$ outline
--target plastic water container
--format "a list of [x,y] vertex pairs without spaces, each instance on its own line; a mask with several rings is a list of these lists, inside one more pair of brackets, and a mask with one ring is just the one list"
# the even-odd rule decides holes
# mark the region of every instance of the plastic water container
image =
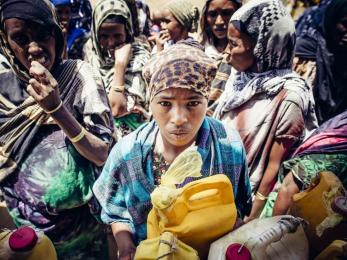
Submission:
[[57,255],[53,244],[49,238],[41,232],[37,232],[33,229],[29,227],[25,226],[26,227],[21,227],[14,231],[6,230],[0,233],[0,259],[33,260],[57,260]]
[[290,216],[277,216],[272,218],[260,219],[255,219],[223,237],[211,244],[208,259],[211,260],[284,260],[292,259],[299,260],[304,260],[308,259],[309,253],[309,246],[302,225],[305,222],[301,219]]
[[171,206],[162,210],[153,210],[149,213],[147,225],[147,239],[158,237],[164,231],[172,232],[179,239],[199,252],[199,256],[204,260],[207,256],[210,243],[229,232],[233,229],[236,220],[237,212],[234,199],[232,184],[226,175],[220,174],[204,178],[189,183],[182,188],[179,195]]
[[316,178],[308,189],[293,196],[293,203],[290,209],[290,213],[291,215],[305,219],[309,225],[307,226],[306,233],[310,246],[310,253],[311,259],[317,255],[335,240],[344,240],[347,236],[347,227],[346,214],[342,221],[336,225],[330,227],[322,224],[332,222],[327,220],[332,217],[333,219],[335,213],[343,216],[346,211],[346,198],[343,196],[344,192],[343,185],[337,176],[331,172],[320,172],[318,178]]
[[328,259],[330,260],[347,259],[347,241],[339,240],[335,240],[317,256],[314,260],[324,260]]

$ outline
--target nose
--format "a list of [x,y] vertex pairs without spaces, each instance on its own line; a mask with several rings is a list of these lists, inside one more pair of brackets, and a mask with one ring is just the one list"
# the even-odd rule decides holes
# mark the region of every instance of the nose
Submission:
[[224,21],[221,15],[219,14],[216,19],[216,20],[215,24],[218,25],[223,25],[224,23]]
[[171,114],[171,120],[172,124],[173,124],[178,127],[181,126],[182,126],[188,122],[187,113],[184,108],[174,108],[176,109],[172,109]]
[[31,41],[29,45],[28,52],[31,55],[36,56],[42,53],[43,50],[38,43],[39,42],[33,41]]
[[110,49],[114,49],[116,46],[116,41],[115,37],[109,37],[107,43],[107,48]]

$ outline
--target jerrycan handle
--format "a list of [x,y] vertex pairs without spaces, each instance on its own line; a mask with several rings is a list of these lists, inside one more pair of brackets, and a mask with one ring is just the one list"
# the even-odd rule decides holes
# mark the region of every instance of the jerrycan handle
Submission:
[[203,182],[195,184],[184,192],[184,200],[188,209],[191,210],[198,210],[203,208],[210,207],[223,204],[232,203],[234,202],[234,197],[231,183],[229,181],[229,184],[224,181],[218,181],[214,182]]
[[303,219],[291,216],[284,216],[272,227],[261,234],[257,237],[255,239],[260,242],[261,240],[261,246],[259,243],[258,247],[261,247],[266,248],[272,243],[279,241],[285,234],[290,233],[296,232],[297,229],[300,225],[306,223]]

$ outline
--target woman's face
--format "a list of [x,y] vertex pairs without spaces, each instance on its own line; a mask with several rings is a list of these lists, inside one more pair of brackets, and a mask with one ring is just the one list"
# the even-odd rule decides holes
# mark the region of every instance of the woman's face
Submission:
[[56,56],[55,38],[53,32],[49,31],[44,27],[36,23],[28,22],[20,19],[14,18],[9,19],[5,20],[5,30],[8,42],[10,47],[21,64],[28,70],[30,69],[31,63],[34,60],[40,63],[49,70],[53,67]]
[[106,22],[102,23],[99,29],[98,34],[99,43],[101,47],[107,54],[113,58],[115,54],[115,50],[120,47],[126,43],[126,38],[127,36],[124,24],[116,22]]
[[207,99],[201,95],[191,90],[179,88],[171,88],[158,93],[153,99],[150,104],[151,109],[154,118],[159,127],[162,138],[166,143],[171,145],[176,148],[183,148],[187,147],[193,143],[205,117],[207,109]]
[[214,0],[212,1],[211,1],[206,11],[206,21],[208,26],[212,32],[214,36],[218,39],[225,39],[227,38],[228,24],[230,19],[232,15],[237,9],[237,5],[233,2],[229,0]]
[[56,8],[56,12],[58,17],[59,25],[64,29],[67,31],[69,30],[69,26],[71,13],[71,7],[69,6],[57,6]]
[[228,63],[232,65],[237,71],[243,71],[250,70],[254,71],[255,63],[255,58],[253,52],[255,44],[253,40],[247,35],[239,32],[232,23],[229,23],[228,30],[228,45],[225,51],[228,55],[227,59]]
[[167,30],[170,36],[170,39],[174,42],[185,39],[188,35],[188,32],[186,28],[178,22],[171,12],[167,9],[166,9],[162,11],[162,15],[161,26],[162,30]]
[[335,30],[334,37],[334,41],[337,45],[338,49],[343,50],[344,50],[345,53],[347,50],[347,16],[345,16],[341,18],[336,25]]

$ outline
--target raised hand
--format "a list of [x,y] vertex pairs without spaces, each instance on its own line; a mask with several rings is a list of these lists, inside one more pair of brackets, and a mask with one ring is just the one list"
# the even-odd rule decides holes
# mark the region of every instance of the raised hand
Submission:
[[27,91],[35,100],[45,111],[50,111],[56,108],[60,105],[61,101],[58,85],[57,81],[55,79],[52,75],[43,65],[36,61],[32,61],[31,66],[29,70],[30,77],[29,83],[27,87]]

